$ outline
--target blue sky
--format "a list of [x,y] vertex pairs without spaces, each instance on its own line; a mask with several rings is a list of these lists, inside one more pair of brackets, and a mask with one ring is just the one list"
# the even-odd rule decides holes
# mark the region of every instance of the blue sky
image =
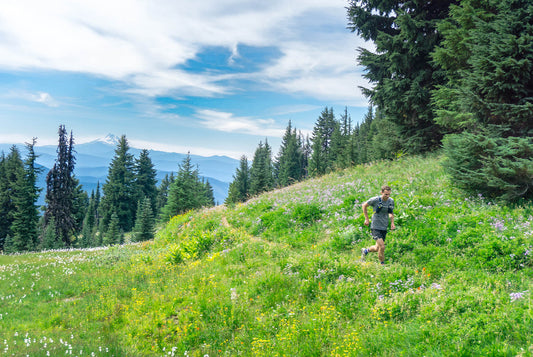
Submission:
[[57,127],[64,123],[79,144],[110,135],[126,135],[132,147],[205,155],[224,155],[237,158],[245,154],[251,159],[259,142],[268,140],[276,154],[288,121],[305,134],[310,132],[324,107],[332,107],[338,117],[346,106],[354,122],[360,121],[369,106],[357,86],[368,86],[356,61],[358,47],[372,48],[347,29],[346,8],[349,2],[342,0],[253,1],[249,0],[104,0],[20,0],[0,2],[0,143],[22,143],[38,137],[37,145],[57,144]]

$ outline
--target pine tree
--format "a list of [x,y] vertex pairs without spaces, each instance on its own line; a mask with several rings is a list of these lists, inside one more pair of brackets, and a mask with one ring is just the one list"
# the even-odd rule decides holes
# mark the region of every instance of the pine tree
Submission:
[[103,237],[103,245],[107,246],[121,243],[121,237],[120,222],[117,213],[112,211],[108,228]]
[[238,203],[239,202],[244,202],[248,199],[250,188],[250,169],[248,163],[247,157],[243,155],[240,160],[240,164],[233,176],[233,181],[230,183],[229,188],[228,195],[225,201],[226,204]]
[[348,9],[349,27],[364,39],[373,41],[376,47],[375,53],[365,49],[359,49],[358,62],[365,67],[365,77],[373,84],[372,88],[362,88],[363,92],[378,108],[386,119],[396,124],[403,139],[402,146],[405,152],[419,153],[439,148],[443,133],[442,128],[435,122],[431,102],[432,91],[444,82],[441,70],[433,61],[430,54],[442,40],[442,34],[437,29],[438,23],[447,18],[450,4],[460,3],[460,0],[426,1],[395,1],[366,0],[362,1],[351,1]]
[[161,212],[164,206],[167,204],[169,191],[170,186],[175,179],[173,173],[169,173],[171,174],[166,174],[164,178],[162,179],[160,184],[157,190],[156,207],[155,213],[156,212],[157,212],[156,216],[158,216]]
[[264,145],[260,142],[254,154],[254,157],[250,171],[250,195],[256,195],[271,190],[273,187],[273,169],[271,157],[271,149],[266,141]]
[[290,121],[283,137],[278,156],[275,165],[276,176],[278,185],[283,187],[299,181],[303,178],[303,152],[295,127],[293,130],[291,121]]
[[171,217],[185,212],[194,209],[200,208],[205,202],[205,188],[200,179],[198,169],[194,169],[191,160],[190,153],[188,153],[179,167],[179,170],[176,178],[170,186],[167,203],[162,210],[161,217],[163,221],[168,221]]
[[335,119],[333,112],[333,109],[329,109],[326,107],[322,112],[317,121],[313,130],[311,141],[312,141],[311,147],[312,151],[309,163],[309,174],[313,177],[323,175],[331,170],[333,166],[333,160],[331,148],[333,134],[339,124]]
[[19,175],[16,183],[17,189],[13,195],[13,201],[16,207],[13,213],[13,220],[11,229],[14,246],[15,251],[34,250],[38,247],[38,235],[39,211],[36,203],[39,197],[41,189],[37,187],[37,179],[39,174],[42,170],[36,167],[35,163],[37,156],[34,151],[34,146],[36,141],[35,137],[31,144],[26,144],[28,152],[27,157],[24,163],[24,170],[22,175]]
[[[18,150],[16,146],[12,146],[7,157],[3,157],[0,169],[1,180],[0,183],[2,191],[0,193],[0,243],[2,244],[0,247],[3,251],[6,238],[10,236],[10,245],[23,246],[23,242],[17,243],[19,242],[14,243],[14,239],[19,239],[13,235],[12,227],[14,220],[14,215],[17,209],[15,196],[16,198],[22,189],[19,182],[24,175],[24,166]],[[18,248],[10,248],[12,250]]]
[[338,129],[338,134],[334,135],[339,139],[331,138],[334,143],[336,152],[334,166],[342,169],[346,168],[350,166],[354,163],[355,159],[355,152],[353,143],[352,128],[351,118],[348,113],[347,107],[345,107],[345,110],[340,119]]
[[150,158],[148,150],[145,149],[140,152],[139,158],[135,160],[134,172],[135,174],[135,183],[137,194],[140,200],[144,200],[145,197],[149,198],[151,204],[152,212],[157,212],[157,178],[156,180],[157,172]]
[[481,193],[486,197],[510,201],[533,198],[533,186],[530,181],[533,175],[533,83],[531,76],[533,65],[533,48],[530,43],[533,36],[533,5],[528,1],[520,0],[483,1],[463,1],[460,6],[451,7],[451,19],[441,24],[440,30],[444,36],[442,44],[434,53],[435,62],[445,69],[447,83],[438,90],[433,97],[439,122],[457,133],[447,137],[444,142],[446,157],[445,167],[457,185],[471,193]]
[[109,231],[106,227],[110,224],[111,216],[115,213],[117,217],[119,230],[126,232],[131,231],[134,223],[137,204],[137,199],[135,183],[134,164],[134,157],[129,151],[130,147],[124,134],[120,139],[115,150],[115,154],[110,165],[106,181],[102,188],[103,190],[103,197],[101,201],[101,217],[104,231]]
[[77,226],[76,218],[74,215],[74,199],[77,183],[73,175],[75,162],[73,144],[74,144],[72,132],[67,143],[67,135],[64,124],[59,127],[59,142],[57,150],[58,155],[55,163],[53,167],[49,172],[46,179],[47,190],[46,197],[45,225],[48,225],[53,216],[54,220],[56,237],[67,247],[71,246],[72,242],[72,238]]
[[210,207],[215,206],[216,202],[215,201],[214,194],[214,190],[212,186],[209,181],[210,180],[205,180],[205,182],[203,182],[202,188],[203,198],[202,207]]
[[134,229],[134,239],[136,242],[149,240],[154,238],[154,234],[155,220],[152,211],[152,204],[150,198],[146,197],[142,200],[142,204],[140,200],[138,205],[136,221]]
[[54,249],[60,249],[65,247],[65,242],[61,241],[56,234],[57,230],[55,222],[55,217],[51,216],[48,221],[44,229],[42,241],[40,247],[47,250]]

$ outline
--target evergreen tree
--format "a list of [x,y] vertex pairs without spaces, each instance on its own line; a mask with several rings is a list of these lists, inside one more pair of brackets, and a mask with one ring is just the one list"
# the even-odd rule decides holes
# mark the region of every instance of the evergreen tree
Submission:
[[533,37],[533,4],[524,0],[507,0],[482,2],[466,0],[451,8],[451,19],[441,24],[440,30],[444,36],[442,44],[434,53],[435,61],[445,69],[447,83],[437,91],[433,97],[439,122],[457,133],[446,138],[444,145],[447,158],[445,166],[457,185],[472,193],[480,193],[487,197],[513,201],[522,198],[533,199],[531,179],[533,174],[533,83],[531,75],[533,67],[533,47],[530,42]]
[[7,157],[2,157],[2,163],[0,167],[0,187],[2,191],[0,193],[0,241],[1,245],[0,247],[3,251],[6,238],[10,236],[10,245],[12,245],[15,238],[13,235],[12,227],[14,220],[14,215],[17,209],[15,199],[19,194],[22,188],[19,186],[21,178],[24,174],[24,166],[18,150],[16,146],[12,146]]
[[270,147],[266,140],[264,145],[260,142],[254,154],[254,157],[250,171],[250,195],[256,195],[271,190],[273,187],[273,170]]
[[110,224],[111,216],[115,213],[117,217],[119,230],[127,232],[131,231],[134,223],[137,204],[137,193],[135,184],[134,163],[134,157],[129,151],[130,147],[124,134],[120,139],[111,163],[109,169],[105,184],[103,186],[103,197],[101,201],[101,216],[104,232],[109,230],[105,228]]
[[16,184],[17,189],[13,194],[13,200],[15,207],[11,229],[14,246],[15,251],[34,250],[38,247],[38,235],[39,211],[36,203],[39,197],[41,189],[37,187],[37,179],[39,174],[42,170],[36,167],[35,163],[37,156],[34,151],[34,147],[36,140],[35,137],[31,144],[26,144],[28,152],[24,165],[24,169],[23,174],[18,176]]
[[77,183],[73,174],[75,162],[73,145],[74,145],[72,133],[68,142],[67,135],[64,124],[59,127],[59,141],[57,151],[58,156],[54,165],[47,175],[46,182],[47,188],[46,197],[45,225],[48,225],[53,216],[54,220],[56,237],[67,247],[71,246],[72,242],[72,237],[77,227],[74,204],[74,199]]
[[205,182],[203,182],[203,195],[202,195],[204,199],[202,203],[202,207],[210,207],[215,206],[216,202],[215,201],[213,188],[209,181],[210,180],[205,180]]
[[333,109],[329,109],[326,107],[318,118],[312,133],[312,142],[311,147],[312,151],[309,163],[309,174],[314,177],[322,175],[330,171],[333,166],[333,160],[331,148],[333,134],[339,124],[335,119],[333,112]]
[[140,200],[138,205],[136,221],[134,229],[134,239],[136,242],[149,240],[154,238],[154,234],[155,220],[152,211],[152,204],[150,198],[146,197],[142,200],[142,204]]
[[156,212],[157,208],[157,178],[156,180],[157,173],[151,159],[150,159],[148,150],[145,149],[140,152],[139,158],[135,160],[134,172],[135,174],[135,183],[137,194],[140,200],[144,200],[145,197],[149,198],[152,210],[152,212]]
[[289,123],[282,140],[277,160],[275,165],[277,182],[279,186],[284,187],[301,180],[303,177],[303,151],[299,141],[296,129],[293,130],[291,120]]
[[230,183],[229,188],[228,195],[225,201],[226,204],[229,204],[241,202],[245,202],[249,196],[250,186],[250,169],[248,163],[247,157],[243,155],[240,160],[240,164],[233,176],[233,181]]
[[57,230],[55,222],[55,217],[51,216],[48,221],[44,229],[42,242],[41,243],[41,248],[46,250],[55,249],[60,249],[65,247],[65,242],[59,239],[57,235]]
[[205,187],[199,177],[198,169],[194,169],[191,160],[189,152],[179,167],[179,170],[176,178],[170,186],[167,203],[163,208],[161,216],[163,221],[168,221],[171,217],[185,212],[194,209],[200,208],[205,202]]
[[351,1],[348,9],[349,27],[364,39],[373,41],[376,47],[376,53],[360,48],[358,60],[366,69],[365,77],[373,84],[372,88],[362,88],[364,93],[378,108],[386,118],[396,124],[403,139],[402,146],[405,151],[415,153],[423,152],[440,147],[443,132],[441,127],[435,122],[431,104],[431,92],[444,82],[441,70],[432,60],[430,54],[442,40],[441,32],[437,30],[438,24],[448,17],[448,9],[451,4],[459,3],[459,0],[428,1],[395,1],[365,0],[363,1]]
[[103,245],[107,246],[121,243],[121,237],[120,222],[117,213],[112,211],[108,228],[103,237]]
[[174,182],[175,178],[173,173],[169,173],[171,174],[166,174],[164,178],[162,179],[157,191],[156,205],[156,209],[155,212],[157,212],[156,216],[159,215],[165,205],[167,204],[170,185]]
[[[334,135],[332,139],[335,147],[334,151],[338,152],[334,155],[335,159],[334,166],[342,169],[346,168],[350,166],[354,163],[355,159],[355,151],[353,143],[352,128],[351,118],[348,113],[346,106],[345,111],[341,116],[338,129],[338,134]],[[335,138],[336,135],[338,139]]]

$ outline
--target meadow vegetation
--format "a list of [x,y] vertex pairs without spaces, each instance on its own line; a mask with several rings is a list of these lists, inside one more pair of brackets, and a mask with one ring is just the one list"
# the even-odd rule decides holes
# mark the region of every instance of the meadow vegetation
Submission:
[[[0,256],[0,355],[11,356],[348,356],[533,356],[533,314],[531,296],[533,289],[533,206],[529,201],[512,207],[489,201],[481,196],[467,197],[453,187],[440,164],[440,156],[404,158],[354,167],[258,196],[242,204],[186,213],[172,218],[151,241],[112,247]],[[392,186],[397,229],[387,235],[386,266],[379,265],[375,254],[361,262],[360,249],[373,243],[367,227],[363,226],[362,202],[378,192],[384,182]]]

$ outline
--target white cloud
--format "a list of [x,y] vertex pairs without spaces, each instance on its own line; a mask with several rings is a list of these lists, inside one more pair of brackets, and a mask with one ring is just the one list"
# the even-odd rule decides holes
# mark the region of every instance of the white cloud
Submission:
[[199,110],[196,115],[201,121],[202,125],[211,130],[234,133],[248,134],[252,135],[263,136],[281,137],[284,133],[284,129],[279,127],[273,119],[257,119],[246,117],[236,117],[231,113],[209,110]]
[[46,92],[31,92],[16,90],[14,90],[0,96],[6,98],[21,99],[27,101],[38,103],[42,104],[49,107],[58,107],[59,103],[56,99],[52,97],[52,95]]
[[[329,98],[356,100],[360,93],[349,94],[358,84],[343,79],[355,71],[356,36],[345,30],[347,1],[343,0],[310,0],[288,1],[276,0],[260,2],[248,0],[206,0],[200,1],[176,0],[126,0],[120,1],[98,0],[20,0],[0,2],[0,68],[20,70],[39,69],[87,73],[125,82],[129,92],[150,96],[171,95],[176,97],[221,95],[233,92],[234,88],[228,88],[225,83],[233,76],[218,76],[208,73],[189,73],[176,69],[194,57],[207,46],[223,46],[231,51],[228,63],[239,57],[238,44],[279,47],[283,55],[272,67],[268,67],[257,73],[247,73],[248,78],[271,85],[270,89],[301,93],[321,97],[327,92]],[[318,12],[321,16],[319,25],[309,21],[309,14]],[[338,83],[337,88],[331,84],[322,89],[311,82],[325,83],[329,81]],[[333,31],[329,26],[333,23],[341,23]]]

